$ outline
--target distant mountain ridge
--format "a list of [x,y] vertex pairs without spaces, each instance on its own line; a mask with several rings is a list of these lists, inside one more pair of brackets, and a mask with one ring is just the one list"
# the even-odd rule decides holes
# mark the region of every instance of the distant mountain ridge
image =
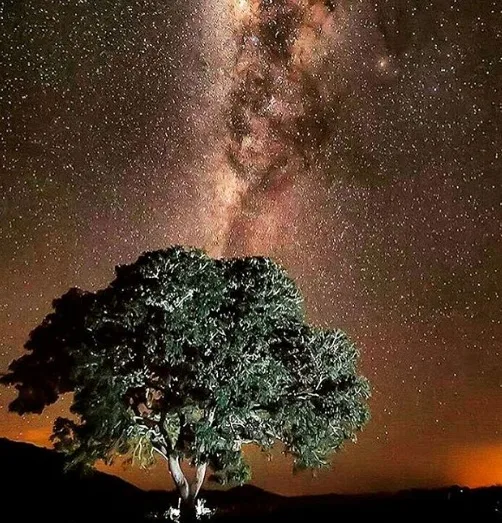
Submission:
[[[1,488],[0,523],[96,523],[100,522],[143,523],[147,513],[159,513],[177,501],[175,492],[144,491],[117,477],[100,472],[82,476],[74,472],[64,473],[64,457],[53,450],[0,438]],[[455,486],[447,488],[431,490],[413,490],[391,493],[346,496],[342,495],[329,495],[294,497],[286,497],[264,491],[251,484],[226,491],[207,491],[202,494],[209,506],[218,508],[218,515],[213,521],[238,521],[244,523],[259,519],[260,523],[302,520],[306,522],[330,521],[344,517],[360,518],[364,521],[406,521],[449,522],[470,521],[478,523],[502,522],[502,486],[471,490]]]
[[117,477],[98,472],[82,476],[75,472],[64,473],[64,457],[55,451],[26,443],[11,441],[0,437],[0,460],[2,475],[2,486],[0,491],[2,498],[0,521],[44,522],[49,521],[60,522],[100,521],[95,517],[99,513],[101,518],[111,520],[134,521],[142,515],[145,505],[145,492]]

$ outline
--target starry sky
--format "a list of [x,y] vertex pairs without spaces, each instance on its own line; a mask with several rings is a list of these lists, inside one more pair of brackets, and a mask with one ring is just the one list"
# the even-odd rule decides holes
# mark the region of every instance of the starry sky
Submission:
[[[215,256],[267,254],[284,265],[304,292],[309,322],[344,329],[361,349],[361,368],[373,386],[372,419],[355,444],[348,444],[330,468],[313,477],[307,473],[293,475],[279,448],[270,462],[250,448],[255,485],[286,494],[374,491],[456,484],[474,486],[502,483],[502,7],[500,0],[216,0],[25,0],[6,0],[0,7],[2,61],[0,65],[1,164],[0,188],[0,368],[19,356],[29,333],[50,310],[51,300],[73,286],[93,290],[108,285],[115,265],[132,262],[143,252],[177,244],[200,246]],[[6,411],[14,392],[0,389],[0,436],[47,445],[53,419],[70,404],[67,397],[40,416],[19,417]],[[171,488],[164,465],[149,471],[111,469],[144,488]]]

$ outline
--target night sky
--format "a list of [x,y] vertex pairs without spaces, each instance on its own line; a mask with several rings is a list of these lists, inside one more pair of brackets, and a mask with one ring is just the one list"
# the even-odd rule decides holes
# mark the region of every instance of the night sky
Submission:
[[[1,40],[0,305],[0,368],[21,355],[28,334],[50,310],[51,300],[73,286],[93,290],[108,285],[115,265],[134,262],[141,252],[181,243],[204,248],[214,256],[267,254],[283,264],[304,292],[309,321],[323,326],[344,328],[361,350],[361,368],[372,384],[372,419],[355,444],[349,444],[316,479],[307,472],[293,476],[279,449],[270,463],[251,449],[255,485],[286,494],[369,491],[456,484],[475,486],[502,482],[502,1],[496,0],[102,0],[6,0],[0,7]],[[21,418],[6,411],[14,392],[3,388],[0,392],[0,436],[47,445],[53,419],[70,403],[50,408],[45,415]],[[170,488],[164,465],[150,472],[113,470],[143,487]]]

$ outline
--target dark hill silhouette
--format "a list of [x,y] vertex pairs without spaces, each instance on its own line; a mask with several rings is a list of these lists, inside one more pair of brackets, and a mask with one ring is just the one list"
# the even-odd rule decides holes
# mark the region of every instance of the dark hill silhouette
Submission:
[[[146,492],[114,476],[99,472],[83,476],[74,472],[64,473],[64,458],[54,451],[25,443],[15,442],[0,438],[1,487],[0,523],[78,523],[119,522],[154,523],[160,519],[144,519],[146,513],[159,513],[177,500],[174,493],[156,491]],[[202,493],[209,506],[218,507],[218,513],[212,521],[275,523],[285,521],[328,522],[345,518],[362,522],[379,521],[393,522],[414,521],[433,523],[469,521],[483,523],[502,523],[502,486],[468,490],[457,486],[433,490],[411,490],[395,493],[346,496],[337,495],[310,496],[289,498],[266,492],[256,487],[248,485],[224,491],[206,491]]]
[[34,523],[50,521],[67,523],[89,521],[136,521],[143,513],[147,501],[145,492],[114,476],[98,472],[82,475],[75,472],[64,473],[64,457],[54,451],[29,444],[0,439],[0,456],[2,484],[0,490],[2,499],[0,521]]

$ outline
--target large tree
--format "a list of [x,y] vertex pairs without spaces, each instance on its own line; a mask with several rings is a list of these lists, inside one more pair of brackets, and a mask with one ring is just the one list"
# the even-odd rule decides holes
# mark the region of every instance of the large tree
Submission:
[[[191,512],[209,466],[216,481],[244,483],[250,476],[241,448],[248,442],[267,448],[280,441],[293,457],[295,467],[319,467],[368,421],[368,382],[356,373],[357,349],[342,331],[316,328],[305,323],[302,296],[293,281],[281,267],[266,257],[212,259],[200,250],[177,247],[142,254],[135,263],[116,267],[116,277],[107,288],[90,293],[74,288],[53,302],[53,311],[33,330],[25,347],[29,353],[12,362],[1,382],[16,387],[19,395],[9,406],[17,413],[41,412],[65,393],[73,392],[72,419],[57,418],[52,436],[56,448],[66,451],[72,464],[92,465],[97,459],[109,463],[118,455],[128,454],[149,465],[157,453],[165,459],[187,513]],[[180,465],[185,459],[196,469],[195,480],[188,481]]]

